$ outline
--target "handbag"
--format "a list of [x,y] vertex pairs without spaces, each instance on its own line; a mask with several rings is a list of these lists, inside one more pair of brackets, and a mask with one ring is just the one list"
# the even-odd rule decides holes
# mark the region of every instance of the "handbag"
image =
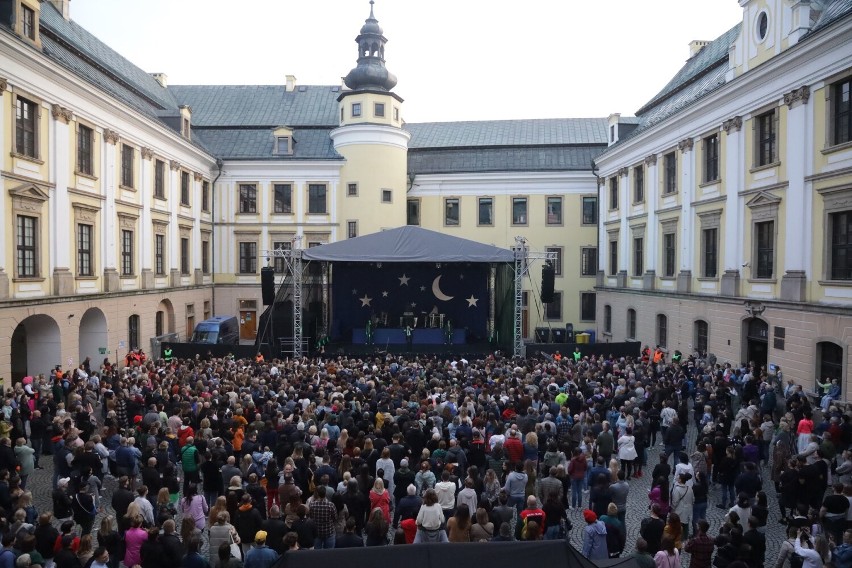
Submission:
[[242,550],[240,544],[236,542],[234,538],[233,533],[229,533],[229,543],[230,553],[232,557],[242,561]]

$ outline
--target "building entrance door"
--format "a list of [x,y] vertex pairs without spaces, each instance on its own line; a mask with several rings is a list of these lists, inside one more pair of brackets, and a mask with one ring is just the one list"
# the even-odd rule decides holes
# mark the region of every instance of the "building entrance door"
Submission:
[[240,310],[240,340],[254,340],[256,337],[257,326],[256,319],[256,311],[252,310]]
[[746,362],[753,362],[757,369],[764,367],[768,361],[768,324],[763,320],[755,318],[746,321]]

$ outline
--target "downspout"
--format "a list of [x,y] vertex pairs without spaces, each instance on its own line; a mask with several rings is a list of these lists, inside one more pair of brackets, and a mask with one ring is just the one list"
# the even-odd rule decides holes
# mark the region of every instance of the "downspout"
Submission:
[[216,273],[215,258],[216,223],[215,218],[215,185],[222,174],[222,170],[223,162],[221,158],[216,158],[216,165],[218,169],[218,174],[211,184],[211,192],[210,196],[211,202],[211,217],[213,221],[213,228],[210,246],[211,262],[211,282],[213,283],[211,297],[212,307],[212,315],[216,315],[215,310],[215,275]]

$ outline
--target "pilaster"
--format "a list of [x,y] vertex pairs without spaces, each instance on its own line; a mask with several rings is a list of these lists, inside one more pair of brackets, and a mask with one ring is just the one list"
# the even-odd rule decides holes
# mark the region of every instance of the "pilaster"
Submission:
[[627,288],[628,276],[627,270],[619,270],[616,276],[617,287],[622,288]]
[[[2,267],[9,266],[7,262],[7,237],[8,230],[0,230],[0,299],[9,297],[9,277],[5,273]],[[5,195],[0,195],[0,219],[7,223],[12,222],[7,215],[7,200]],[[8,85],[5,78],[0,77],[0,108],[6,108],[5,104],[6,90]],[[6,133],[7,129],[7,112],[0,112],[0,132]],[[0,156],[5,156],[8,154],[6,150],[6,135],[0,136]]]
[[656,212],[657,206],[658,177],[657,156],[653,154],[646,157],[644,161],[646,168],[646,192],[645,199],[647,214],[647,229],[646,266],[649,267],[646,274],[651,274],[656,275],[658,248],[658,233],[659,231]]
[[806,301],[807,291],[807,278],[805,270],[787,270],[781,279],[781,299],[789,301],[802,302]]
[[677,289],[678,293],[691,293],[692,275],[692,271],[688,269],[681,269],[677,276]]
[[120,290],[120,280],[118,270],[114,267],[109,267],[104,269],[103,284],[104,282],[104,292],[115,292]]
[[728,270],[725,270],[722,276],[720,286],[720,295],[724,296],[735,297],[740,296],[740,271],[737,269],[732,269]]
[[[71,271],[71,252],[73,245],[72,215],[68,191],[70,176],[69,167],[71,146],[68,123],[73,115],[71,111],[54,104],[51,109],[51,126],[52,134],[50,142],[51,147],[50,168],[52,181],[56,184],[50,204],[50,220],[52,227],[49,248],[49,255],[52,273],[55,278],[64,279],[62,283],[54,282],[53,288],[56,295],[65,295],[73,290],[73,275]],[[71,286],[68,290],[67,278],[71,278]],[[66,291],[62,294],[59,290]]]
[[144,268],[140,271],[141,281],[141,289],[154,289],[154,276],[152,268]]
[[784,226],[800,228],[802,230],[784,231],[784,268],[786,273],[782,278],[782,298],[803,301],[805,292],[804,283],[799,281],[807,277],[809,250],[807,243],[801,236],[812,234],[812,217],[807,206],[805,192],[806,160],[810,157],[805,153],[812,147],[806,143],[811,126],[808,116],[808,101],[810,94],[808,86],[803,86],[784,95],[783,101],[788,106],[786,131],[787,137],[785,161],[789,186],[784,195],[786,200]]
[[736,293],[725,294],[725,275],[722,280],[722,295],[739,295],[739,269],[743,261],[743,214],[740,197],[737,190],[744,178],[744,168],[742,120],[741,116],[735,116],[730,119],[723,121],[722,128],[725,132],[725,166],[724,176],[726,191],[725,214],[725,230],[723,234],[723,243],[722,258],[726,276],[730,271],[735,272],[737,276]]
[[58,296],[70,296],[74,294],[74,278],[73,274],[69,268],[55,267],[52,275],[53,287],[53,295]]
[[654,290],[656,287],[656,271],[652,269],[645,272],[642,277],[644,290]]

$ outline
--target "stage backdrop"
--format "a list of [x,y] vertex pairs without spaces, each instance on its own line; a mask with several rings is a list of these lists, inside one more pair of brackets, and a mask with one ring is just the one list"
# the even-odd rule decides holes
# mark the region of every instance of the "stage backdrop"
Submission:
[[388,327],[400,328],[400,317],[407,311],[418,317],[417,328],[426,327],[426,315],[436,309],[451,321],[455,330],[466,328],[474,339],[487,339],[487,324],[489,309],[488,285],[489,265],[484,263],[381,263],[365,262],[357,263],[333,262],[332,267],[332,287],[331,324],[333,340],[350,340],[353,329],[364,329],[371,315],[388,314]]

